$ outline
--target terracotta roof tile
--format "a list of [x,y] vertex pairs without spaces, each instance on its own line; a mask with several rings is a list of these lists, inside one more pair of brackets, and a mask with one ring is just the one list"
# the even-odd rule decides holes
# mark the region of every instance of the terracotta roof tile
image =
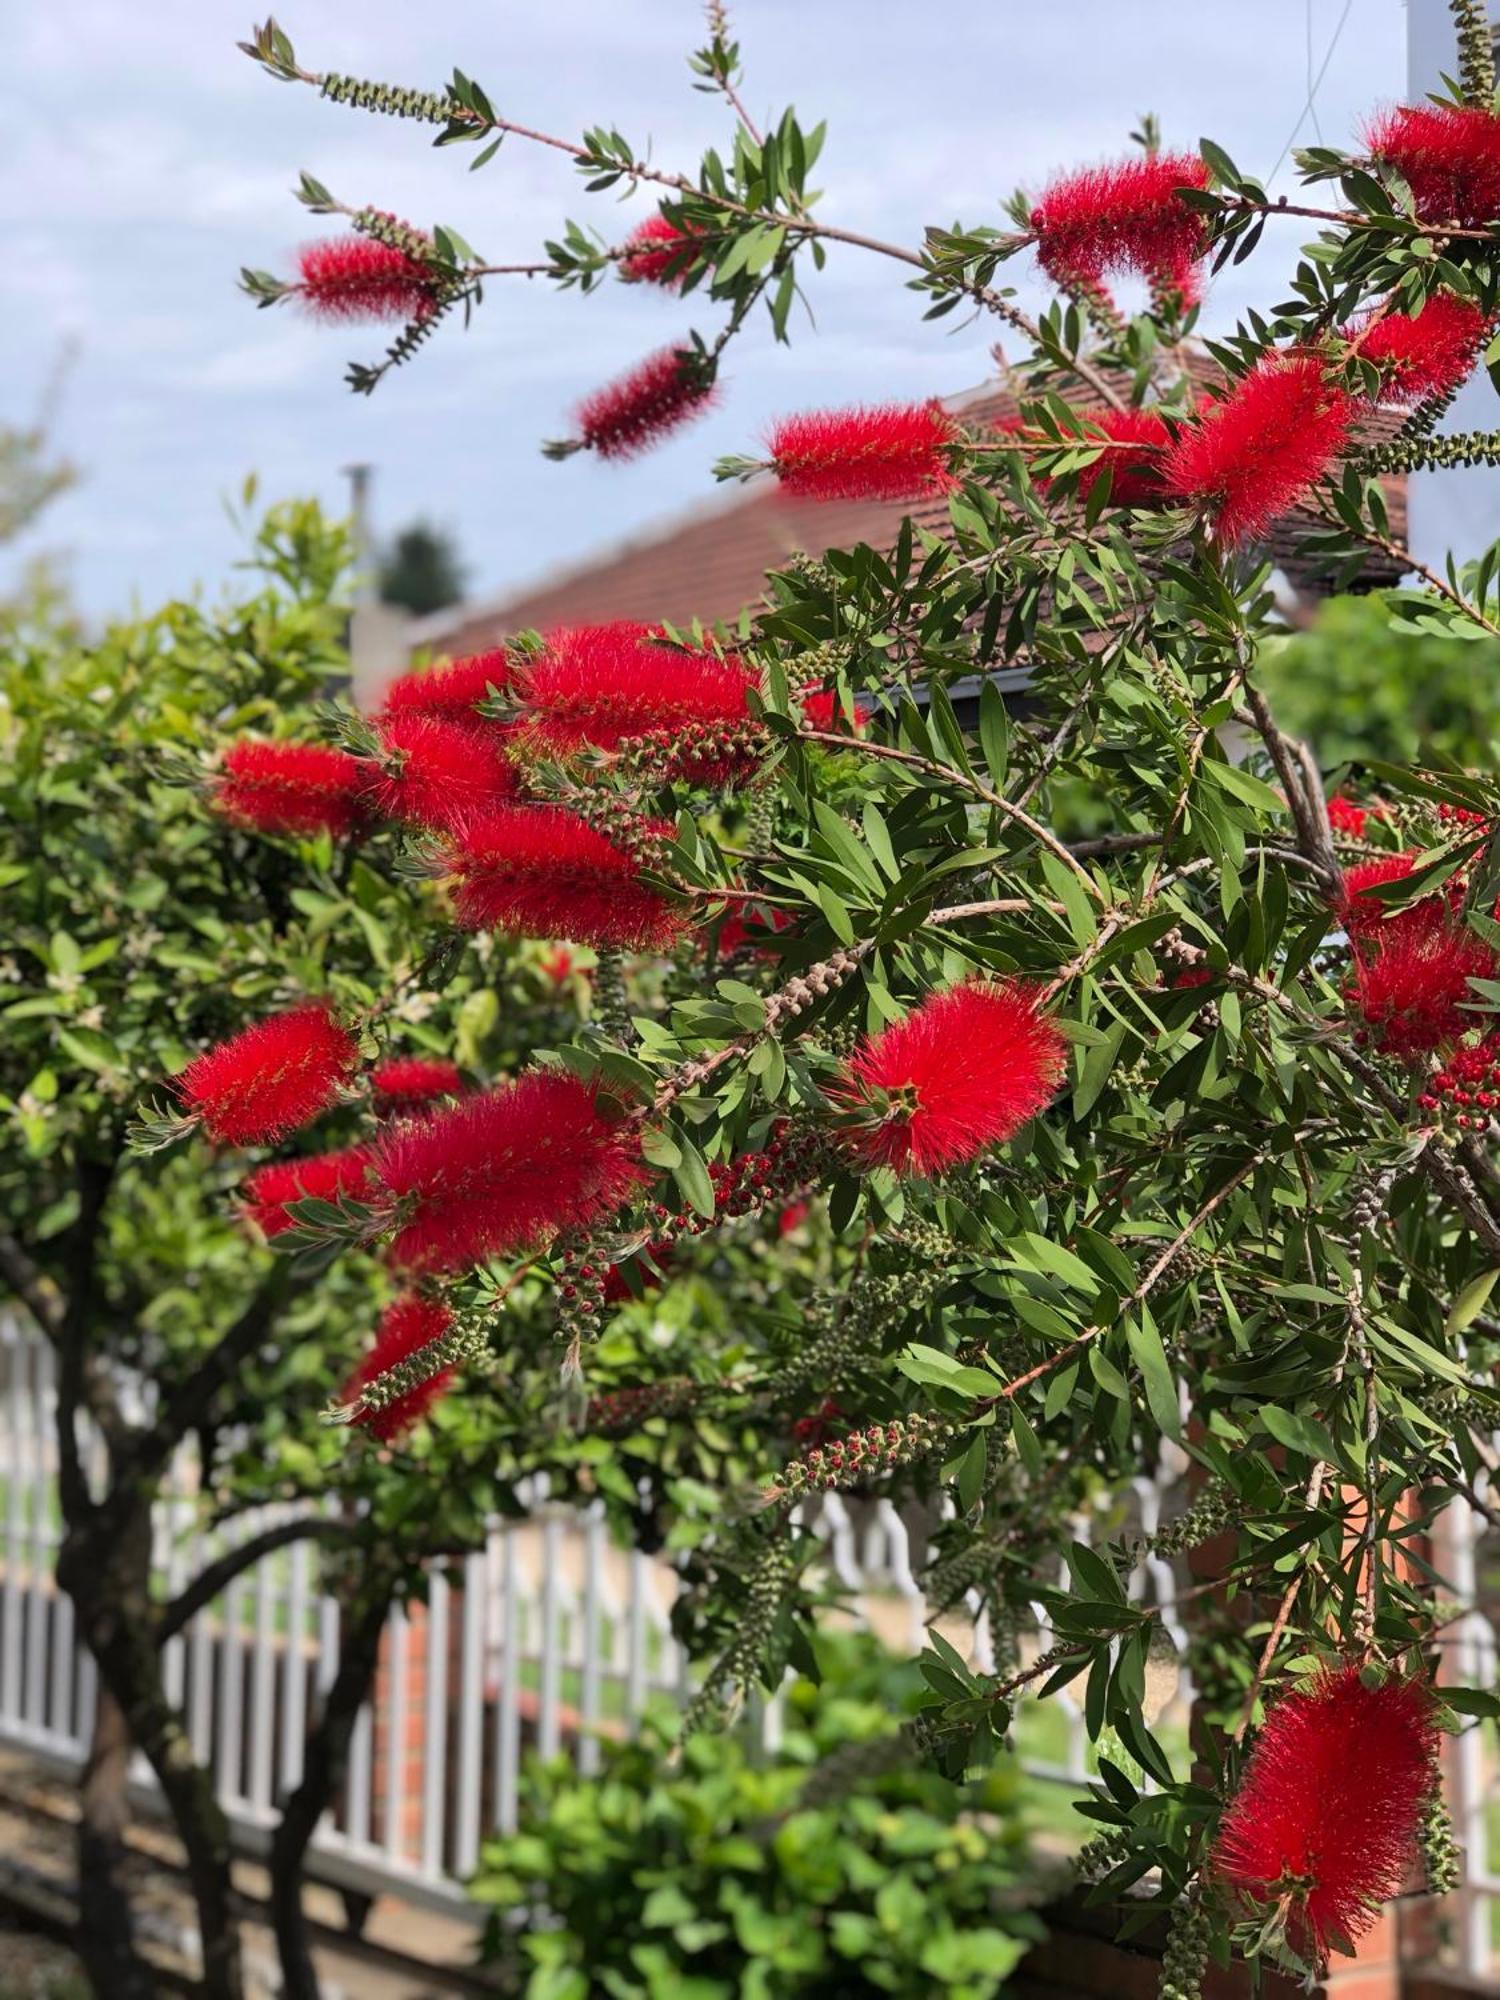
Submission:
[[[488,605],[460,606],[423,622],[416,635],[422,645],[456,655],[486,649],[517,630],[622,618],[678,624],[731,622],[763,598],[765,574],[799,551],[814,554],[859,542],[890,548],[906,513],[919,525],[941,533],[947,525],[947,503],[940,498],[915,504],[868,502],[811,503],[788,500],[768,481],[758,481],[728,500],[712,499],[700,509]],[[1303,554],[1302,543],[1327,526],[1306,510],[1296,509],[1273,529],[1267,551],[1298,588],[1315,593],[1330,586],[1316,558]],[[1015,412],[1015,398],[995,390],[949,400],[969,425],[988,425]],[[1353,588],[1382,588],[1398,581],[1399,565],[1373,551]],[[1383,479],[1393,538],[1404,539],[1406,490],[1403,477]],[[1366,439],[1398,428],[1400,416],[1375,411],[1362,429]],[[1218,373],[1206,356],[1193,355],[1190,371],[1208,385]]]

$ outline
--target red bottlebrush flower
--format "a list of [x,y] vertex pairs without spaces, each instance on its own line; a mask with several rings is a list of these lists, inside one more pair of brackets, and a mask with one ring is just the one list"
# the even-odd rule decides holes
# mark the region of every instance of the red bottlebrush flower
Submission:
[[1212,984],[1214,977],[1213,972],[1206,966],[1182,968],[1173,976],[1169,983],[1172,990],[1190,990]]
[[361,1145],[294,1160],[273,1162],[254,1171],[243,1184],[244,1212],[268,1239],[295,1225],[287,1207],[309,1197],[333,1201],[344,1195],[361,1201],[366,1193],[370,1148]]
[[758,676],[737,659],[706,651],[684,651],[652,641],[650,628],[627,620],[600,625],[559,629],[548,635],[546,651],[521,670],[520,687],[532,713],[521,727],[525,745],[547,755],[566,755],[586,745],[614,750],[631,738],[690,725],[742,725],[752,720],[747,697]]
[[362,818],[361,796],[367,773],[361,761],[340,749],[325,746],[244,739],[229,746],[211,796],[216,809],[238,824],[266,832],[297,834],[348,834]]
[[[557,945],[541,962],[541,970],[558,988],[567,983],[580,968],[574,955],[567,946]],[[591,975],[589,968],[582,968],[584,977],[588,979]]]
[[803,1449],[817,1448],[825,1444],[832,1429],[845,1419],[847,1414],[834,1398],[826,1398],[814,1413],[796,1420],[792,1427],[792,1435]]
[[835,690],[824,690],[802,695],[800,701],[803,721],[811,728],[823,731],[845,731],[856,736],[861,734],[873,711],[872,705],[855,697],[852,703],[841,701]]
[[390,1256],[397,1267],[420,1273],[461,1271],[493,1256],[539,1247],[558,1232],[586,1227],[613,1213],[649,1178],[640,1161],[635,1132],[610,1114],[591,1090],[569,1072],[538,1070],[424,1118],[393,1124],[374,1149],[374,1174],[391,1200],[396,1228]]
[[1369,1686],[1354,1663],[1325,1668],[1308,1687],[1285,1694],[1271,1709],[1219,1830],[1212,1863],[1217,1877],[1258,1905],[1286,1905],[1288,1940],[1303,1956],[1321,1961],[1341,1941],[1353,1941],[1376,1923],[1380,1904],[1398,1892],[1412,1858],[1424,1805],[1438,1780],[1438,1733],[1431,1690],[1423,1682],[1390,1676]]
[[814,501],[846,500],[903,501],[952,492],[960,483],[951,463],[960,434],[956,421],[936,399],[924,403],[883,405],[805,414],[779,420],[767,435],[767,452],[783,493]]
[[460,1071],[450,1061],[418,1057],[389,1058],[371,1071],[370,1081],[376,1113],[382,1116],[408,1111],[440,1099],[460,1095],[465,1089]]
[[194,1059],[175,1080],[175,1087],[188,1111],[197,1113],[208,1136],[219,1143],[245,1145],[271,1142],[304,1125],[335,1100],[341,1085],[358,1066],[358,1039],[324,1003],[311,1003],[261,1020]]
[[[404,1362],[451,1331],[454,1314],[441,1302],[409,1293],[393,1301],[382,1314],[374,1344],[345,1385],[340,1401],[355,1403],[361,1391],[385,1373]],[[354,1419],[384,1443],[392,1442],[410,1430],[452,1386],[455,1370],[445,1367],[378,1409],[360,1412]]]
[[422,321],[434,311],[443,291],[442,279],[433,267],[388,244],[359,234],[310,244],[299,253],[298,264],[300,280],[293,290],[311,315],[325,322],[370,321]]
[[752,948],[759,954],[775,953],[770,941],[774,934],[790,927],[792,919],[789,913],[773,906],[744,903],[721,923],[717,936],[717,954],[722,959],[727,959],[739,951]]
[[865,1041],[846,1065],[844,1079],[831,1094],[844,1108],[847,1147],[862,1167],[885,1165],[905,1174],[929,1175],[970,1160],[1010,1138],[1051,1100],[1064,1069],[1066,1042],[1055,1025],[1037,1011],[1036,999],[1019,984],[973,980],[926,999],[903,1020]]
[[1371,1039],[1386,1054],[1410,1062],[1460,1038],[1476,1024],[1478,1016],[1464,1010],[1471,978],[1494,978],[1497,969],[1495,955],[1476,935],[1449,919],[1445,905],[1428,899],[1354,942],[1354,975],[1345,997]]
[[810,1210],[810,1202],[804,1199],[800,1199],[789,1204],[781,1210],[777,1220],[778,1233],[782,1238],[792,1234],[804,1223]]
[[512,684],[514,669],[508,654],[500,648],[404,674],[386,689],[384,707],[389,714],[417,714],[472,724],[481,724],[486,720],[475,713],[478,704]]
[[1481,811],[1459,807],[1444,801],[1437,805],[1437,818],[1444,824],[1466,826],[1488,826],[1491,822],[1489,816]]
[[1328,800],[1328,813],[1330,825],[1334,832],[1355,840],[1362,839],[1369,811],[1339,794]]
[[1417,315],[1389,314],[1349,330],[1357,342],[1359,355],[1382,370],[1381,401],[1410,405],[1456,391],[1472,373],[1489,332],[1489,322],[1481,306],[1452,292],[1439,292],[1429,297]]
[[1464,226],[1484,226],[1500,217],[1500,122],[1487,110],[1476,107],[1430,104],[1396,107],[1376,119],[1367,132],[1367,143],[1374,160],[1393,166],[1410,188],[1417,216],[1424,222],[1452,221]]
[[1450,910],[1458,884],[1448,885],[1398,910],[1368,892],[1386,884],[1404,880],[1412,873],[1420,854],[1415,850],[1368,860],[1342,872],[1341,894],[1336,909],[1340,923],[1354,944],[1394,934],[1398,930],[1426,932]]
[[647,1243],[638,1255],[629,1260],[629,1268],[636,1281],[635,1291],[627,1280],[625,1264],[611,1264],[605,1275],[603,1292],[604,1302],[610,1305],[622,1304],[635,1297],[641,1292],[659,1289],[669,1278],[673,1259],[672,1243],[666,1239],[657,1239]]
[[[684,929],[685,916],[660,893],[642,882],[637,860],[574,813],[556,806],[501,806],[469,822],[455,833],[452,849],[455,914],[463,927],[537,936],[559,936],[596,947],[648,951],[668,949]],[[656,829],[669,838],[672,830],[663,823]]]
[[1187,304],[1198,297],[1198,267],[1205,250],[1205,218],[1177,196],[1178,188],[1205,188],[1209,177],[1203,161],[1192,154],[1162,154],[1069,174],[1051,183],[1034,206],[1030,217],[1040,263],[1052,281],[1066,289],[1096,287],[1115,272],[1131,271],[1180,293]]
[[685,248],[692,240],[692,234],[659,213],[643,219],[627,238],[618,261],[619,274],[623,281],[653,283],[668,289],[680,290],[685,272]]
[[1312,356],[1279,354],[1265,358],[1196,422],[1181,429],[1165,460],[1162,488],[1168,497],[1208,509],[1216,536],[1228,544],[1257,535],[1300,500],[1329,468],[1348,438],[1353,412],[1352,399],[1324,381],[1320,365]]
[[[1089,422],[1114,443],[1136,448],[1120,450],[1107,449],[1078,475],[1078,494],[1086,499],[1107,469],[1111,472],[1111,501],[1119,506],[1149,506],[1163,500],[1163,469],[1172,438],[1162,414],[1153,407],[1089,412]],[[1086,435],[1078,440],[1079,448],[1086,448],[1094,440]]]
[[627,459],[647,451],[668,434],[709,409],[716,397],[715,383],[705,379],[698,366],[674,348],[667,348],[649,357],[628,374],[594,392],[577,408],[576,419],[581,444],[606,460]]
[[369,784],[368,797],[376,810],[388,818],[431,828],[450,830],[481,809],[514,796],[518,779],[494,732],[472,725],[414,712],[385,716],[379,725],[380,739],[389,757]]

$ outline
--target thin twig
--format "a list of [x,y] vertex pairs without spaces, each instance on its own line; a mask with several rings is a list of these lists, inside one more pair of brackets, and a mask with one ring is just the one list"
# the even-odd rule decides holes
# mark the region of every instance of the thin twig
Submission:
[[1105,900],[1103,891],[1066,845],[1023,808],[977,779],[931,758],[893,745],[856,739],[835,732],[804,728],[798,731],[799,740],[819,742],[927,772],[971,791],[977,798],[1025,830],[1073,873],[1092,899],[1101,905]]
[[[934,283],[968,297],[1041,346],[1040,328],[1030,316],[993,287],[937,271],[928,256],[900,245],[813,219],[804,210],[788,213],[770,209],[755,209],[701,186],[685,176],[633,161],[618,170],[622,179],[649,182],[747,221],[778,227],[792,234],[841,243],[899,261],[917,270]],[[447,109],[451,122],[518,138],[562,152],[581,163],[595,164],[587,147],[498,116],[486,117],[454,102]],[[1069,371],[1088,384],[1105,403],[1118,410],[1127,407],[1126,399],[1115,385],[1081,355],[1068,357]],[[322,74],[294,67],[283,74],[321,90],[325,80]]]
[[[1248,1178],[1267,1157],[1264,1149],[1255,1153],[1208,1198],[1150,1266],[1144,1276],[1123,1304],[1123,1308],[1142,1304],[1197,1231]],[[1118,1313],[1107,1323],[1094,1323],[1082,1330],[1060,1349],[994,1393],[978,1400],[974,1407],[976,1415],[1016,1396],[1019,1392],[1073,1358],[1080,1348],[1118,1323]]]

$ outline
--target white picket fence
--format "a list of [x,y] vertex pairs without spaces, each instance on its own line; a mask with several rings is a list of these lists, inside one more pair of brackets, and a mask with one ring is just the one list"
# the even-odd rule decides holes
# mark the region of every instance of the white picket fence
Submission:
[[[427,1602],[392,1614],[376,1689],[356,1725],[346,1785],[314,1839],[313,1872],[335,1885],[470,1915],[463,1888],[488,1832],[514,1830],[521,1812],[526,1752],[569,1752],[585,1774],[599,1767],[602,1739],[631,1732],[650,1696],[686,1697],[690,1665],[669,1624],[678,1581],[668,1561],[612,1543],[601,1510],[551,1505],[538,1481],[525,1519],[495,1521],[481,1550],[430,1571]],[[197,1757],[213,1767],[220,1802],[247,1851],[262,1850],[282,1799],[299,1783],[307,1718],[338,1670],[340,1605],[321,1585],[317,1547],[299,1541],[248,1568],[168,1646],[164,1669]],[[75,1639],[71,1606],[53,1581],[58,1537],[53,1353],[26,1325],[0,1316],[0,1493],[3,1497],[3,1570],[0,1583],[0,1740],[76,1770],[88,1747],[96,1685],[94,1664]],[[824,1570],[841,1591],[842,1617],[872,1629],[901,1653],[920,1651],[931,1614],[914,1570],[913,1526],[889,1502],[847,1503],[828,1494],[805,1517],[825,1543]],[[1457,1943],[1466,1970],[1489,1971],[1492,1911],[1500,1907],[1500,1875],[1491,1871],[1486,1814],[1500,1799],[1500,1773],[1476,1730],[1458,1741],[1451,1764],[1452,1808],[1470,1860]],[[1496,1673],[1496,1631],[1477,1604],[1481,1518],[1465,1505],[1449,1510],[1439,1553],[1445,1575],[1470,1609],[1448,1634],[1456,1678],[1489,1686]],[[157,1570],[169,1595],[229,1545],[203,1522],[192,1455],[175,1463],[155,1522]],[[1090,1773],[1082,1715],[1064,1690],[1020,1734],[1027,1768],[1036,1776],[1079,1788]],[[1149,1535],[1185,1464],[1171,1448],[1156,1476],[1132,1483],[1137,1527]],[[1160,1606],[1162,1627],[1183,1648],[1173,1565],[1148,1560],[1131,1587]],[[1192,1692],[1184,1670],[1159,1700],[1158,1734],[1182,1742]],[[983,1614],[941,1623],[981,1672],[994,1666]],[[267,1509],[234,1525],[235,1536],[252,1536],[294,1511]],[[756,1718],[768,1747],[779,1733],[779,1703],[769,1700]],[[1041,1608],[1027,1650],[1051,1642]]]

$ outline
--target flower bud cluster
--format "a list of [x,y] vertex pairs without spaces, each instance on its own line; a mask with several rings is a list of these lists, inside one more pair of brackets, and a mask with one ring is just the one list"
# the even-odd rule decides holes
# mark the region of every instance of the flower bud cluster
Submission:
[[856,1483],[872,1473],[890,1471],[914,1461],[946,1445],[958,1433],[956,1424],[916,1412],[848,1434],[846,1438],[815,1447],[785,1468],[772,1497],[794,1499],[806,1491],[837,1488]]

